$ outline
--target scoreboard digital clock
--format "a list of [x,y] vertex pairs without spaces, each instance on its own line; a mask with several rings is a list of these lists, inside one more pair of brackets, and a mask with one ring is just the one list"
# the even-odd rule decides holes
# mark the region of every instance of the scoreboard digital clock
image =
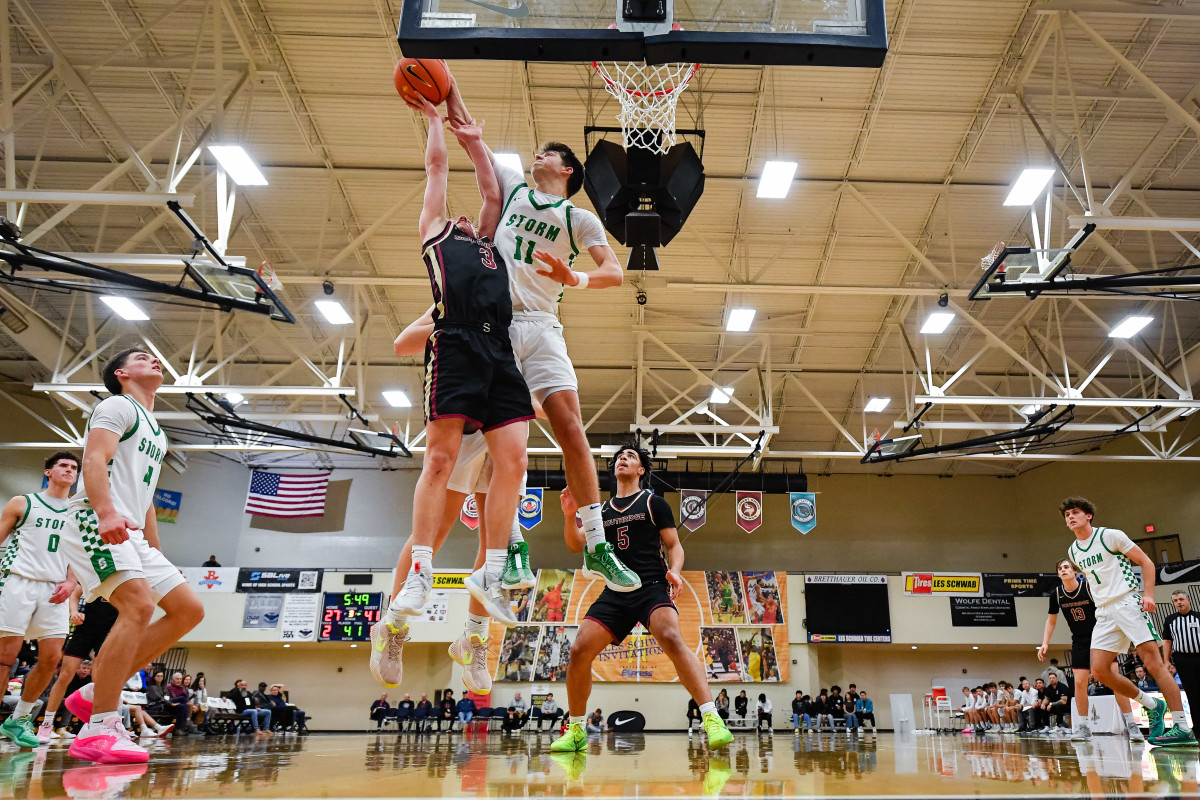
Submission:
[[365,593],[347,592],[341,593],[325,592],[324,597],[324,607],[318,641],[370,641],[370,627],[380,620],[383,601],[383,593]]

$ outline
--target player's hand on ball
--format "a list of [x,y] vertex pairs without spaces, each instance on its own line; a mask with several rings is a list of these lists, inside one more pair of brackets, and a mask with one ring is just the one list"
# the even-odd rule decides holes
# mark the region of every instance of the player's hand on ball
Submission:
[[129,531],[141,529],[139,525],[124,518],[118,514],[114,513],[108,516],[99,519],[99,533],[101,540],[107,544],[118,544],[129,540]]
[[678,597],[683,585],[681,576],[676,571],[667,571],[666,578],[670,586],[669,594],[672,600]]
[[571,493],[569,487],[565,487],[560,494],[560,502],[564,516],[570,516],[576,514],[578,510],[578,506]]
[[561,259],[543,250],[534,250],[534,259],[546,268],[536,270],[539,275],[546,277],[568,286],[573,286],[577,284],[579,279],[571,268]]

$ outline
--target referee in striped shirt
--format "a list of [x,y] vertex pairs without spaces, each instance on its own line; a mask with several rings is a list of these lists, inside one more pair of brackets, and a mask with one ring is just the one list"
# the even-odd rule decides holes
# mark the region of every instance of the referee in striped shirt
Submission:
[[1189,597],[1184,590],[1176,590],[1172,592],[1171,599],[1176,611],[1165,619],[1163,625],[1164,660],[1170,663],[1172,659],[1189,702],[1195,709],[1200,700],[1200,615],[1192,611]]

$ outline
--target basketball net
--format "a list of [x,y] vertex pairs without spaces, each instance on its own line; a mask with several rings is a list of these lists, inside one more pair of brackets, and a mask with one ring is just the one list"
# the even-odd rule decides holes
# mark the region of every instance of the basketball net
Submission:
[[682,63],[653,65],[637,62],[595,62],[591,65],[604,82],[607,92],[621,103],[621,112],[617,115],[621,125],[625,148],[638,147],[664,154],[676,143],[676,107],[680,96],[698,70],[699,63]]
[[268,260],[263,260],[260,264],[257,271],[259,275],[267,286],[273,291],[277,292],[283,289],[283,285],[277,276],[272,263]]

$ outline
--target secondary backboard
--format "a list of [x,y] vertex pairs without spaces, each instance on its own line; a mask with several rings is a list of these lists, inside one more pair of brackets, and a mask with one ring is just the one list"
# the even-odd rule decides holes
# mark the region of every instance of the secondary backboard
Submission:
[[1052,288],[1054,280],[1070,266],[1072,255],[1095,228],[1095,224],[1090,224],[1075,233],[1063,247],[1051,248],[1033,248],[1026,246],[1004,246],[1001,242],[981,263],[983,274],[967,296],[970,301],[988,299],[988,295],[1007,293],[1021,293],[1034,297]]
[[[398,39],[405,56],[426,58],[551,61],[645,61],[652,64],[680,62],[771,65],[879,67],[888,51],[883,0],[636,0],[403,0]],[[663,13],[650,22],[638,21],[649,7],[659,7]]]

